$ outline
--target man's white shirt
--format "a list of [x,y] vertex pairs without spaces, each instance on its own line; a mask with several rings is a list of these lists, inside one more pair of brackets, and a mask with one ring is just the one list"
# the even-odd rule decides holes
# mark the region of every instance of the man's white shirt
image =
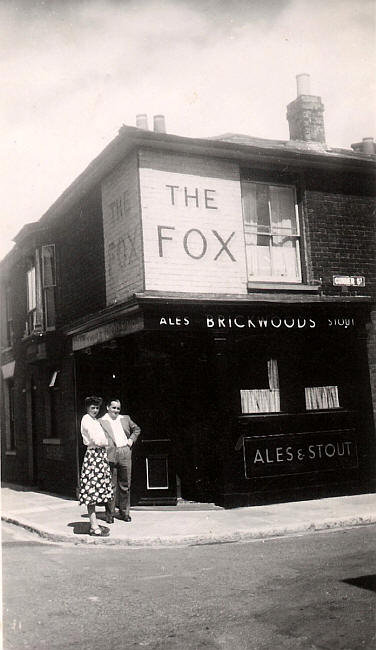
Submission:
[[112,419],[107,412],[102,419],[109,423],[110,423],[112,429],[114,441],[115,441],[116,447],[120,447],[128,445],[128,439],[125,433],[120,420],[121,416],[119,415],[116,419]]

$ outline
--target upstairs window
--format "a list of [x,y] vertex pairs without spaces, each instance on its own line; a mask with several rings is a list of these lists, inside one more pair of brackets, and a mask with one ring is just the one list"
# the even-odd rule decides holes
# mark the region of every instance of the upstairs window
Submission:
[[56,320],[55,298],[56,278],[56,270],[55,247],[52,243],[37,249],[34,257],[30,259],[26,275],[27,289],[27,314],[25,335],[27,336],[37,331],[38,332],[54,329]]
[[248,281],[301,282],[300,245],[299,222],[294,188],[288,186],[270,185],[258,182],[242,181],[242,198]]
[[45,329],[54,329],[56,316],[55,311],[55,297],[56,277],[55,246],[52,244],[48,245],[42,246],[42,274],[43,296],[44,317]]
[[30,334],[36,329],[37,313],[36,286],[36,269],[34,260],[29,260],[29,267],[27,271],[27,310],[26,333]]

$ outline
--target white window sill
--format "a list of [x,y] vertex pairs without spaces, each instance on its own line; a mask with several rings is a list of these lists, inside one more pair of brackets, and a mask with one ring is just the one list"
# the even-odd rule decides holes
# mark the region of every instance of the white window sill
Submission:
[[241,413],[237,416],[240,418],[244,416],[245,417],[252,416],[263,416],[261,417],[268,416],[275,416],[286,415],[290,415],[290,414],[283,411],[273,411],[269,412],[261,412],[255,413],[247,412]]
[[255,291],[255,290],[266,291],[282,291],[301,292],[305,292],[318,293],[321,285],[310,285],[292,282],[267,282],[247,281],[247,289]]
[[61,445],[61,439],[57,438],[44,438],[42,442],[47,445]]
[[7,450],[5,453],[6,456],[16,456],[16,450]]

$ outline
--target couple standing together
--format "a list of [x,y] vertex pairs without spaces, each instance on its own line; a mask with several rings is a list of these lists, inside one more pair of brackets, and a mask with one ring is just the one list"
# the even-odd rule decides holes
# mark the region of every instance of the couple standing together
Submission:
[[131,473],[132,447],[140,433],[140,427],[127,415],[120,415],[121,404],[119,399],[115,398],[108,401],[106,405],[107,412],[103,417],[98,418],[100,408],[103,402],[102,398],[92,396],[85,399],[86,412],[81,421],[81,432],[83,441],[87,448],[82,467],[81,473],[79,503],[87,506],[90,522],[90,535],[101,537],[109,535],[109,529],[99,525],[96,516],[95,508],[97,504],[105,503],[106,513],[106,522],[110,524],[114,522],[116,500],[118,497],[119,514],[121,519],[127,522],[131,522],[130,509],[130,495]]

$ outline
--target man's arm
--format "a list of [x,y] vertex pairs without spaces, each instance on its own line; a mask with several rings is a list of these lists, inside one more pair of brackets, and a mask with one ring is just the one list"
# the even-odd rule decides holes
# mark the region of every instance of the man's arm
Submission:
[[128,415],[127,417],[127,422],[130,434],[128,437],[128,442],[130,447],[135,443],[141,431],[140,427],[134,422],[132,420]]

